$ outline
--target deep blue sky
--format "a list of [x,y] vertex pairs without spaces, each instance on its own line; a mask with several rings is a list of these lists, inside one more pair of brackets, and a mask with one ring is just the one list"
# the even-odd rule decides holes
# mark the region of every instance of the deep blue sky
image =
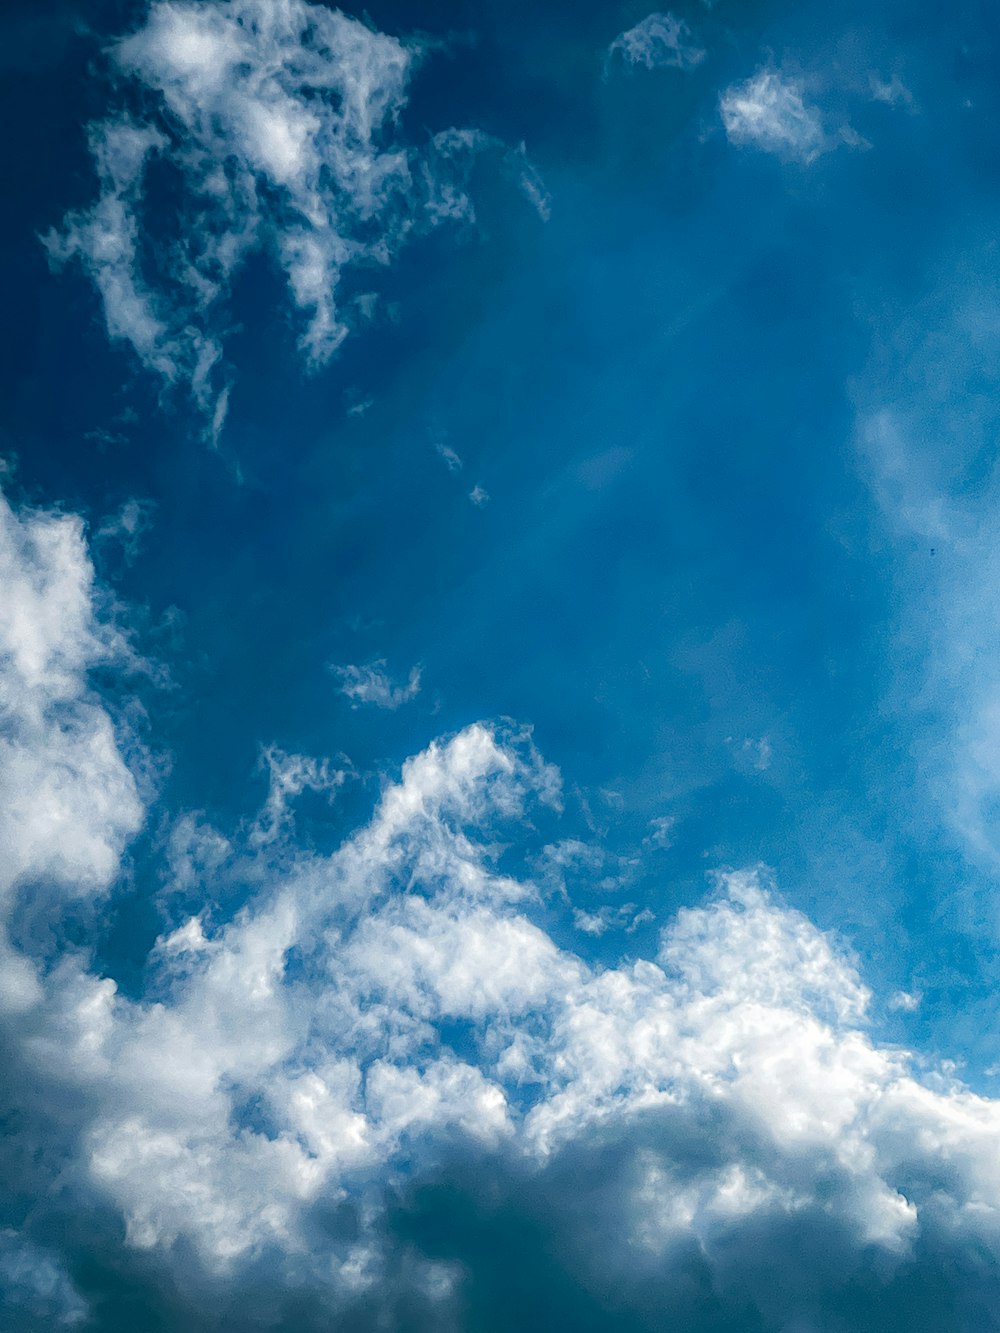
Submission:
[[[462,187],[471,202],[464,220],[427,226],[413,200],[412,236],[392,236],[388,261],[346,267],[338,300],[378,293],[373,318],[358,315],[327,364],[309,369],[295,343],[306,318],[289,298],[274,243],[262,242],[236,271],[205,326],[222,339],[229,408],[215,443],[182,375],[169,388],[128,341],[109,339],[104,306],[79,256],[59,265],[41,238],[69,232],[100,191],[85,127],[128,116],[185,140],[150,89],[113,70],[107,43],[147,22],[146,4],[9,3],[0,24],[4,135],[2,437],[11,503],[82,514],[101,591],[149,667],[91,678],[119,725],[133,727],[145,807],[100,916],[65,928],[93,948],[93,968],[137,1002],[154,990],[149,950],[203,900],[165,894],[170,836],[186,813],[238,840],[268,792],[261,748],[323,759],[352,772],[334,799],[305,791],[287,858],[330,853],[365,820],[406,757],[478,720],[514,719],[563,775],[564,807],[503,835],[502,866],[546,882],[546,846],[572,838],[591,848],[538,910],[555,942],[596,968],[650,955],[677,909],[701,903],[713,872],[767,866],[786,904],[843,942],[873,993],[871,1031],[928,1061],[953,1060],[970,1087],[991,1097],[1000,1053],[996,1007],[1000,790],[995,539],[1000,167],[1000,25],[990,4],[735,3],[674,5],[693,57],[646,64],[611,45],[648,15],[630,3],[422,4],[367,4],[370,27],[425,46],[389,137],[423,162],[431,135],[452,126],[482,132]],[[152,291],[169,291],[177,163],[152,168],[142,188],[139,260]],[[417,666],[420,690],[390,709],[349,695],[336,668],[373,666],[401,691]],[[245,866],[214,897],[219,923],[252,897],[257,879]],[[119,512],[142,515],[135,541],[109,530]],[[576,925],[604,907],[608,928],[598,935]],[[738,119],[734,96],[761,102]],[[549,197],[536,209],[526,179]]]

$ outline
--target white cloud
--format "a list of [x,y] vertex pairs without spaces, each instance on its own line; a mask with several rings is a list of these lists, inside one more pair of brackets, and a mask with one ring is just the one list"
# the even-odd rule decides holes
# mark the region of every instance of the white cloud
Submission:
[[773,749],[770,739],[766,736],[757,738],[751,737],[744,738],[740,750],[741,757],[757,772],[765,772],[770,766],[773,755]]
[[514,176],[521,194],[531,206],[541,222],[549,222],[552,210],[552,199],[541,174],[528,157],[526,144],[522,141],[515,150],[505,153],[505,159],[508,169]]
[[[120,853],[144,814],[134,778],[121,757],[113,719],[87,684],[91,668],[128,661],[127,645],[113,626],[96,615],[93,569],[85,547],[82,524],[76,517],[25,510],[16,514],[0,496],[0,680],[0,920],[6,920],[20,891],[38,879],[54,885],[67,897],[94,897],[106,891],[117,873]],[[37,998],[37,983],[28,961],[3,953],[0,1005],[19,1007]]]
[[385,660],[380,660],[363,666],[355,665],[334,665],[330,669],[339,682],[339,690],[356,705],[367,704],[394,711],[417,696],[420,690],[421,682],[421,670],[418,665],[412,668],[405,684],[396,684],[387,673]]
[[644,840],[645,843],[661,850],[668,850],[673,844],[677,819],[673,816],[656,816],[649,821],[649,832]]
[[100,524],[95,533],[95,541],[104,541],[118,544],[127,562],[134,560],[139,551],[142,539],[152,525],[154,507],[152,503],[132,498],[123,503],[115,514],[109,517]]
[[[992,505],[956,502],[937,460],[927,457],[920,442],[934,437],[926,432],[937,411],[931,407],[924,420],[882,409],[861,422],[860,445],[868,480],[899,543],[900,569],[915,578],[895,628],[919,644],[916,679],[901,674],[895,685],[907,710],[919,699],[917,746],[924,757],[921,776],[937,810],[972,860],[994,870],[1000,863],[1000,840],[996,832],[995,809],[1000,786],[1000,681],[991,650],[997,611],[997,560]],[[977,427],[971,426],[967,439],[973,442]]]
[[[399,138],[398,118],[407,101],[409,77],[424,51],[328,7],[303,0],[154,0],[141,27],[112,47],[113,71],[120,86],[151,112],[148,125],[124,114],[92,125],[88,133],[101,193],[95,206],[71,213],[45,240],[54,261],[78,258],[99,290],[110,337],[130,343],[143,363],[170,383],[186,383],[217,435],[225,415],[229,373],[222,366],[223,307],[234,276],[251,251],[263,250],[282,267],[293,304],[303,317],[299,345],[310,368],[325,365],[348,332],[348,313],[338,298],[342,273],[350,266],[386,265],[414,231],[444,220],[472,217],[471,204],[452,168],[453,144],[466,137],[467,156],[478,151],[473,131],[447,131],[419,154]],[[146,187],[153,170],[167,174],[176,202],[177,230],[163,238],[161,216],[148,225]],[[544,190],[520,149],[522,187],[543,212]],[[142,257],[143,250],[155,251],[155,278]]]
[[262,766],[267,770],[269,781],[268,795],[250,830],[249,839],[252,845],[258,846],[275,841],[287,828],[291,818],[290,803],[305,791],[335,793],[343,784],[347,775],[346,770],[333,768],[327,759],[320,760],[307,756],[286,753],[274,746],[266,748],[262,755]]
[[436,451],[443,460],[450,472],[456,472],[461,470],[463,465],[462,460],[455,450],[442,442],[438,442],[435,446]]
[[[661,933],[656,956],[600,965],[557,942],[536,884],[502,872],[496,850],[532,820],[536,803],[559,808],[559,776],[534,750],[529,735],[475,725],[409,759],[366,823],[329,856],[275,855],[287,833],[283,802],[300,789],[330,785],[333,771],[311,760],[271,754],[276,794],[264,861],[252,826],[236,848],[189,818],[170,845],[175,871],[211,889],[211,876],[228,863],[256,891],[238,912],[198,912],[169,932],[155,951],[155,992],[133,1000],[88,967],[84,953],[67,954],[43,979],[8,942],[6,963],[22,967],[20,990],[34,1011],[11,1032],[36,1087],[60,1087],[80,1156],[59,1189],[82,1179],[125,1217],[129,1245],[157,1251],[166,1264],[181,1237],[219,1274],[266,1250],[346,1291],[380,1280],[378,1217],[362,1212],[357,1235],[317,1257],[309,1245],[309,1210],[419,1170],[435,1143],[456,1133],[515,1154],[524,1172],[540,1172],[558,1150],[657,1110],[724,1112],[746,1132],[718,1135],[695,1182],[677,1180],[666,1148],[649,1153],[619,1188],[628,1245],[658,1256],[684,1238],[711,1254],[722,1229],[764,1213],[793,1219],[818,1208],[884,1255],[906,1256],[927,1227],[942,1227],[1000,1258],[1000,1101],[971,1094],[945,1070],[920,1081],[905,1051],[877,1044],[868,1028],[869,993],[844,947],[779,902],[757,873],[726,874],[703,905],[680,910]],[[5,584],[0,675],[7,743],[26,752],[4,790],[3,882],[11,894],[32,874],[52,875],[72,893],[102,893],[142,809],[105,712],[86,686],[87,667],[120,652],[115,633],[100,620],[79,522],[68,517],[0,512],[0,562]],[[34,1270],[72,1313],[74,1293],[33,1257]],[[581,855],[568,842],[548,854],[558,863]],[[32,801],[12,816],[23,778]],[[28,1254],[14,1236],[9,1253]]]
[[[893,554],[897,594],[892,627],[896,644],[885,707],[907,732],[906,747],[919,756],[917,797],[928,801],[921,813],[926,828],[942,829],[973,864],[993,876],[1000,862],[996,812],[1000,786],[1000,677],[993,648],[997,618],[1000,565],[995,534],[996,488],[991,482],[981,489],[964,484],[989,448],[995,427],[988,400],[972,392],[956,407],[955,388],[968,382],[1000,349],[995,314],[983,306],[966,275],[955,275],[950,258],[945,290],[932,290],[918,310],[897,316],[874,346],[870,365],[853,386],[857,410],[856,450],[860,469],[881,512]],[[984,905],[972,902],[977,891],[971,884],[958,892],[976,916]],[[995,930],[995,910],[987,901],[981,923]]]
[[166,149],[167,139],[155,129],[127,119],[91,127],[88,138],[101,189],[100,201],[90,210],[68,215],[62,232],[50,232],[45,241],[51,257],[59,263],[78,256],[101,295],[109,337],[130,342],[143,362],[171,383],[180,373],[181,349],[176,346],[161,308],[163,302],[150,290],[141,274],[138,255],[140,230],[136,210],[141,197],[143,177],[149,156]]
[[720,112],[726,133],[731,142],[741,145],[749,145],[808,164],[830,146],[817,110],[804,101],[804,89],[799,82],[775,70],[763,69],[743,83],[730,87],[720,97]]
[[630,902],[614,906],[606,904],[593,911],[587,911],[577,908],[573,908],[573,921],[576,928],[583,933],[599,938],[610,930],[623,929],[630,933],[643,924],[655,919],[653,914],[649,909],[638,910],[635,903]]
[[608,49],[609,61],[617,57],[624,63],[633,66],[640,65],[649,70],[660,67],[691,68],[704,60],[705,52],[694,44],[687,24],[668,13],[653,12],[630,29],[619,34],[611,43]]
[[476,507],[483,508],[489,501],[489,495],[481,485],[476,484],[469,493],[469,499]]
[[894,74],[888,79],[883,79],[874,73],[870,77],[870,87],[872,100],[880,102],[890,106],[904,106],[911,110],[915,109],[914,99],[911,91],[903,82],[898,74]]
[[[405,1159],[418,1165],[423,1144],[448,1131],[511,1146],[539,1167],[562,1145],[643,1111],[712,1102],[755,1124],[769,1147],[734,1139],[691,1194],[663,1189],[667,1167],[659,1157],[632,1185],[627,1212],[635,1244],[658,1252],[682,1235],[710,1244],[718,1227],[766,1208],[793,1215],[812,1206],[833,1169],[843,1183],[828,1206],[866,1242],[903,1254],[919,1233],[923,1214],[975,1229],[985,1244],[1000,1243],[995,1204],[1000,1105],[948,1084],[935,1090],[913,1078],[905,1053],[877,1046],[864,1031],[869,995],[844,952],[800,915],[778,905],[755,874],[729,875],[706,905],[681,911],[662,934],[658,956],[600,969],[558,946],[536,920],[534,886],[497,874],[474,826],[487,833],[497,818],[521,819],[528,799],[555,799],[554,776],[523,740],[474,727],[410,760],[371,821],[330,858],[302,862],[220,931],[189,922],[161,945],[168,998],[157,1004],[127,1001],[97,977],[67,975],[53,998],[49,1038],[33,1047],[101,1108],[84,1136],[90,1179],[124,1212],[132,1245],[162,1249],[183,1234],[220,1271],[271,1244],[305,1261],[304,1212],[320,1197],[336,1198]],[[373,1281],[378,1275],[377,1250],[367,1235],[341,1257],[344,1285],[355,1281],[362,1258]],[[240,1107],[251,1101],[266,1108],[267,1132],[242,1123]],[[930,1174],[947,1163],[949,1189],[922,1185],[914,1154]],[[460,1052],[448,1034],[455,1023],[466,1025],[472,1045]],[[292,949],[299,959],[294,975],[285,970]]]
[[190,812],[178,817],[171,830],[166,845],[166,894],[191,896],[207,882],[217,878],[220,869],[234,852],[230,840]]

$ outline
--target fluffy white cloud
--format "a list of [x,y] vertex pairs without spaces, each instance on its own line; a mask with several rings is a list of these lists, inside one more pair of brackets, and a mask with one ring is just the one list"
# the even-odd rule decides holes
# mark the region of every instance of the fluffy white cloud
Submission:
[[720,113],[727,136],[733,143],[755,147],[808,164],[829,147],[818,110],[805,102],[803,85],[773,69],[763,69],[743,83],[732,86],[720,97]]
[[[122,758],[112,717],[88,686],[88,673],[95,667],[128,660],[127,646],[114,627],[95,613],[93,569],[84,543],[82,523],[72,516],[26,510],[16,514],[0,496],[0,664],[0,924],[7,921],[20,893],[44,888],[72,898],[104,893],[117,873],[121,850],[140,824],[143,812],[134,778]],[[4,945],[0,966],[0,1006],[22,1007],[38,997],[38,985],[31,965]]]
[[609,60],[619,58],[623,63],[633,66],[640,65],[650,70],[659,67],[690,68],[704,60],[705,52],[694,44],[687,24],[668,13],[653,12],[630,29],[619,34],[611,43],[608,49]]
[[[205,908],[177,925],[153,950],[147,998],[127,998],[74,952],[43,978],[7,944],[9,1034],[34,1086],[63,1091],[52,1103],[73,1108],[72,1152],[81,1154],[64,1186],[95,1190],[125,1217],[129,1244],[167,1257],[181,1237],[217,1275],[266,1253],[344,1293],[380,1280],[380,1239],[371,1191],[422,1169],[454,1135],[510,1155],[530,1177],[572,1147],[665,1113],[700,1117],[715,1136],[695,1175],[682,1173],[667,1144],[642,1149],[616,1188],[630,1250],[660,1257],[692,1239],[709,1255],[736,1224],[825,1213],[856,1240],[902,1262],[930,1227],[966,1237],[1000,1260],[1000,1102],[974,1094],[942,1073],[918,1079],[906,1052],[876,1043],[867,1028],[868,992],[844,948],[780,902],[758,873],[726,874],[705,904],[680,911],[661,933],[656,955],[602,967],[556,942],[539,889],[501,869],[499,851],[541,804],[559,808],[559,776],[534,750],[529,735],[475,725],[411,758],[384,791],[372,818],[330,856],[280,855],[285,800],[306,787],[334,786],[331,768],[273,753],[270,814],[229,843],[187,819],[176,827],[170,850],[175,876],[210,881],[226,864],[257,892],[235,915]],[[106,711],[86,688],[87,667],[123,651],[96,611],[92,575],[76,519],[2,510],[0,557],[6,580],[0,672],[6,744],[22,753],[4,768],[3,876],[8,896],[45,874],[73,893],[100,893],[112,879],[122,847],[142,810]],[[308,1222],[316,1205],[368,1199],[354,1233],[317,1253]],[[35,1269],[74,1318],[73,1290],[39,1259]],[[10,1236],[10,1254],[29,1255],[30,1243]],[[706,1107],[734,1128],[715,1132]],[[568,843],[548,859],[578,854]]]
[[[757,1141],[731,1143],[691,1196],[659,1189],[660,1158],[634,1182],[629,1214],[637,1243],[654,1251],[766,1208],[788,1214],[811,1207],[831,1171],[839,1182],[831,1208],[864,1241],[904,1254],[927,1215],[973,1229],[988,1246],[999,1242],[995,1198],[1000,1105],[954,1086],[933,1088],[916,1080],[902,1051],[879,1048],[864,1031],[868,994],[844,952],[799,914],[779,906],[755,874],[729,875],[708,904],[681,912],[663,932],[657,957],[602,969],[559,947],[537,921],[534,886],[498,873],[474,828],[525,817],[526,800],[557,800],[556,778],[525,741],[476,726],[410,760],[399,783],[388,786],[373,820],[330,858],[303,862],[219,931],[190,921],[161,944],[162,1002],[127,1002],[107,980],[68,974],[54,998],[50,1033],[31,1050],[62,1068],[98,1109],[85,1136],[89,1176],[124,1212],[133,1244],[161,1248],[184,1234],[216,1268],[275,1244],[288,1254],[308,1253],[302,1219],[315,1200],[341,1197],[405,1160],[418,1165],[425,1145],[451,1132],[510,1147],[538,1164],[599,1126],[623,1125],[640,1113],[710,1102],[756,1127]],[[356,1245],[340,1256],[343,1283],[355,1281],[362,1257]],[[921,1183],[947,1167],[948,1190]],[[265,1119],[263,1128],[246,1117],[249,1106]],[[370,1236],[358,1242],[372,1264]]]
[[[152,118],[147,124],[125,114],[94,124],[88,132],[101,195],[94,207],[73,212],[45,240],[55,262],[78,258],[99,290],[110,337],[129,341],[144,364],[170,383],[185,383],[218,432],[226,410],[227,376],[221,361],[226,320],[221,309],[235,274],[250,252],[262,248],[283,270],[292,302],[304,318],[299,344],[309,367],[324,365],[347,334],[352,314],[338,296],[342,274],[349,266],[387,264],[414,229],[471,215],[471,206],[453,166],[455,143],[463,137],[465,157],[482,147],[470,132],[448,131],[417,154],[401,142],[398,125],[412,71],[423,53],[419,43],[401,41],[324,5],[297,0],[154,0],[141,27],[111,48],[115,79]],[[153,179],[176,200],[175,227],[149,217],[148,192]],[[522,190],[544,212],[546,193],[521,149],[513,154]]]

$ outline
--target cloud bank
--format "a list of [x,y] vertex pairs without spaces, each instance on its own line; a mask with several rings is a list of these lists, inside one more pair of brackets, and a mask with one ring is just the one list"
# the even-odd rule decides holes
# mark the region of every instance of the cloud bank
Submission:
[[[476,723],[416,754],[384,788],[372,816],[327,857],[296,848],[287,805],[300,790],[337,787],[341,770],[270,751],[271,795],[246,836],[187,859],[188,891],[201,905],[162,933],[149,959],[144,994],[125,995],[79,943],[52,958],[40,933],[21,930],[6,943],[3,1031],[10,1073],[3,1098],[16,1127],[0,1160],[6,1183],[0,1278],[28,1328],[58,1321],[111,1328],[133,1297],[166,1328],[317,1327],[335,1311],[358,1327],[501,1328],[551,1315],[574,1327],[657,1328],[668,1310],[694,1328],[874,1328],[894,1290],[902,1312],[929,1285],[946,1326],[996,1326],[1000,1105],[871,1035],[872,999],[846,949],[782,902],[761,871],[724,872],[703,904],[681,910],[663,927],[654,953],[602,967],[560,942],[553,903],[530,877],[505,865],[502,850],[525,836],[537,809],[559,810],[561,780],[523,731]],[[8,922],[48,883],[51,930],[75,895],[106,894],[144,810],[110,711],[87,681],[94,666],[125,661],[120,637],[103,608],[77,519],[2,509],[6,601],[0,666],[8,788],[4,875]],[[768,1256],[800,1248],[794,1279],[778,1288],[767,1274]],[[239,911],[225,908],[224,874],[257,887]],[[31,796],[30,818],[12,819],[20,793]],[[188,825],[184,848],[212,841]]]

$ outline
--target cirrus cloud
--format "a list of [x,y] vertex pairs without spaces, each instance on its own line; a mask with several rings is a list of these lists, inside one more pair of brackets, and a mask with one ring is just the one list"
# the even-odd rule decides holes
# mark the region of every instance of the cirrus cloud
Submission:
[[641,66],[649,70],[661,67],[688,69],[698,64],[705,58],[705,51],[694,44],[687,24],[670,13],[653,12],[631,28],[620,33],[611,43],[608,49],[608,62],[617,59],[629,66]]

